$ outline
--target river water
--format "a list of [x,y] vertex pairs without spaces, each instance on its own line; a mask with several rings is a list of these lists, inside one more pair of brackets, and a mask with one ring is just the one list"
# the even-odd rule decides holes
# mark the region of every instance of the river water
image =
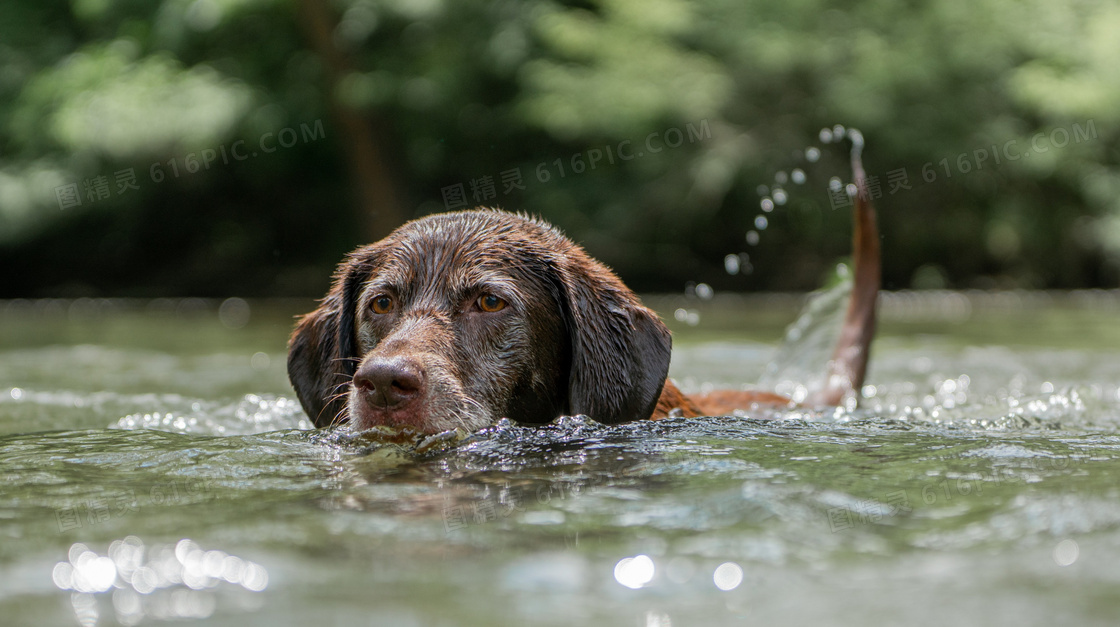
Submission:
[[[799,410],[606,427],[575,417],[538,430],[506,424],[416,449],[347,433],[312,431],[285,379],[284,345],[293,315],[311,303],[184,300],[130,301],[13,301],[0,304],[0,619],[4,625],[122,625],[197,622],[220,625],[768,625],[1112,625],[1120,621],[1120,297],[1114,291],[1068,294],[885,294],[882,329],[859,410]],[[780,343],[784,326],[797,317],[799,298],[776,296],[695,301],[672,297],[650,299],[676,332],[672,376],[688,391],[760,381],[795,395],[824,350],[802,336]],[[804,323],[793,336],[813,335]]]

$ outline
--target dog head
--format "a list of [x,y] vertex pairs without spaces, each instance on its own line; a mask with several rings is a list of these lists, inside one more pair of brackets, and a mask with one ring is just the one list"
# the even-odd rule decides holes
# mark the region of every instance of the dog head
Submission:
[[431,434],[459,427],[472,431],[506,417],[523,423],[542,424],[562,415],[584,414],[608,424],[650,417],[668,371],[671,340],[666,326],[609,270],[545,222],[495,210],[480,210],[429,216],[403,225],[383,240],[352,252],[339,266],[332,287],[319,308],[300,319],[289,343],[288,374],[305,411],[318,427],[348,421],[360,430],[383,424]]

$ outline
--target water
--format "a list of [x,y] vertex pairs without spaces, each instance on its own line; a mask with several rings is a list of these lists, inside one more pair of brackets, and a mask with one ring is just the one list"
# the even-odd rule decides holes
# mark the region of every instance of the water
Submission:
[[[538,430],[503,424],[457,441],[430,442],[419,456],[408,445],[311,430],[285,380],[283,346],[292,315],[310,303],[251,303],[249,321],[219,317],[218,301],[48,301],[0,303],[0,610],[4,625],[260,624],[371,625],[656,625],[827,624],[992,625],[1115,624],[1120,609],[1120,298],[1116,293],[887,295],[862,409],[819,413],[796,410],[733,418],[679,420],[608,427],[575,418]],[[662,298],[651,301],[677,329],[672,375],[688,390],[741,384],[767,375],[785,324],[796,319],[798,299],[782,297],[743,299],[718,295],[709,301]],[[673,321],[672,311],[695,310],[700,324]]]

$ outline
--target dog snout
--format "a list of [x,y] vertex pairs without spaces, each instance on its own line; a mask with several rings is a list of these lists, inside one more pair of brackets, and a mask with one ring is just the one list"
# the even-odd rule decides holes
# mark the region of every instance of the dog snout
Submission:
[[404,406],[420,397],[423,391],[425,378],[423,369],[415,360],[404,357],[396,357],[384,359],[375,359],[363,364],[354,377],[353,381],[363,398],[373,407],[379,409],[392,409]]

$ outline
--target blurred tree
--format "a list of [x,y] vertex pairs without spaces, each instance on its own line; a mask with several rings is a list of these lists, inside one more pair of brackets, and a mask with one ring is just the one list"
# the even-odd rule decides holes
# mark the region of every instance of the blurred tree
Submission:
[[[442,0],[74,0],[67,5],[10,0],[0,5],[0,263],[5,270],[0,296],[67,294],[319,294],[341,254],[416,215],[467,204],[489,204],[537,212],[561,226],[641,290],[678,290],[689,280],[705,280],[720,289],[804,289],[813,287],[847,249],[847,212],[835,210],[829,179],[848,176],[831,128],[838,123],[860,128],[868,140],[867,167],[880,183],[887,286],[1052,287],[1115,286],[1120,282],[1120,172],[1118,154],[1120,8],[1110,1],[948,0],[925,6],[863,0],[838,8],[821,0],[588,0],[579,2]],[[724,256],[737,253],[743,273],[727,275]]]
[[341,133],[339,139],[345,148],[351,165],[350,175],[361,196],[363,213],[366,217],[364,233],[370,241],[382,238],[407,219],[395,178],[390,168],[387,155],[395,151],[397,146],[383,147],[384,125],[373,112],[363,113],[341,92],[347,83],[357,77],[352,63],[343,49],[349,41],[368,29],[368,25],[353,26],[358,19],[373,20],[377,18],[362,12],[363,18],[350,17],[348,21],[341,24],[334,19],[330,6],[317,0],[299,0],[301,22],[314,49],[326,67],[329,78],[326,88],[334,115]]

